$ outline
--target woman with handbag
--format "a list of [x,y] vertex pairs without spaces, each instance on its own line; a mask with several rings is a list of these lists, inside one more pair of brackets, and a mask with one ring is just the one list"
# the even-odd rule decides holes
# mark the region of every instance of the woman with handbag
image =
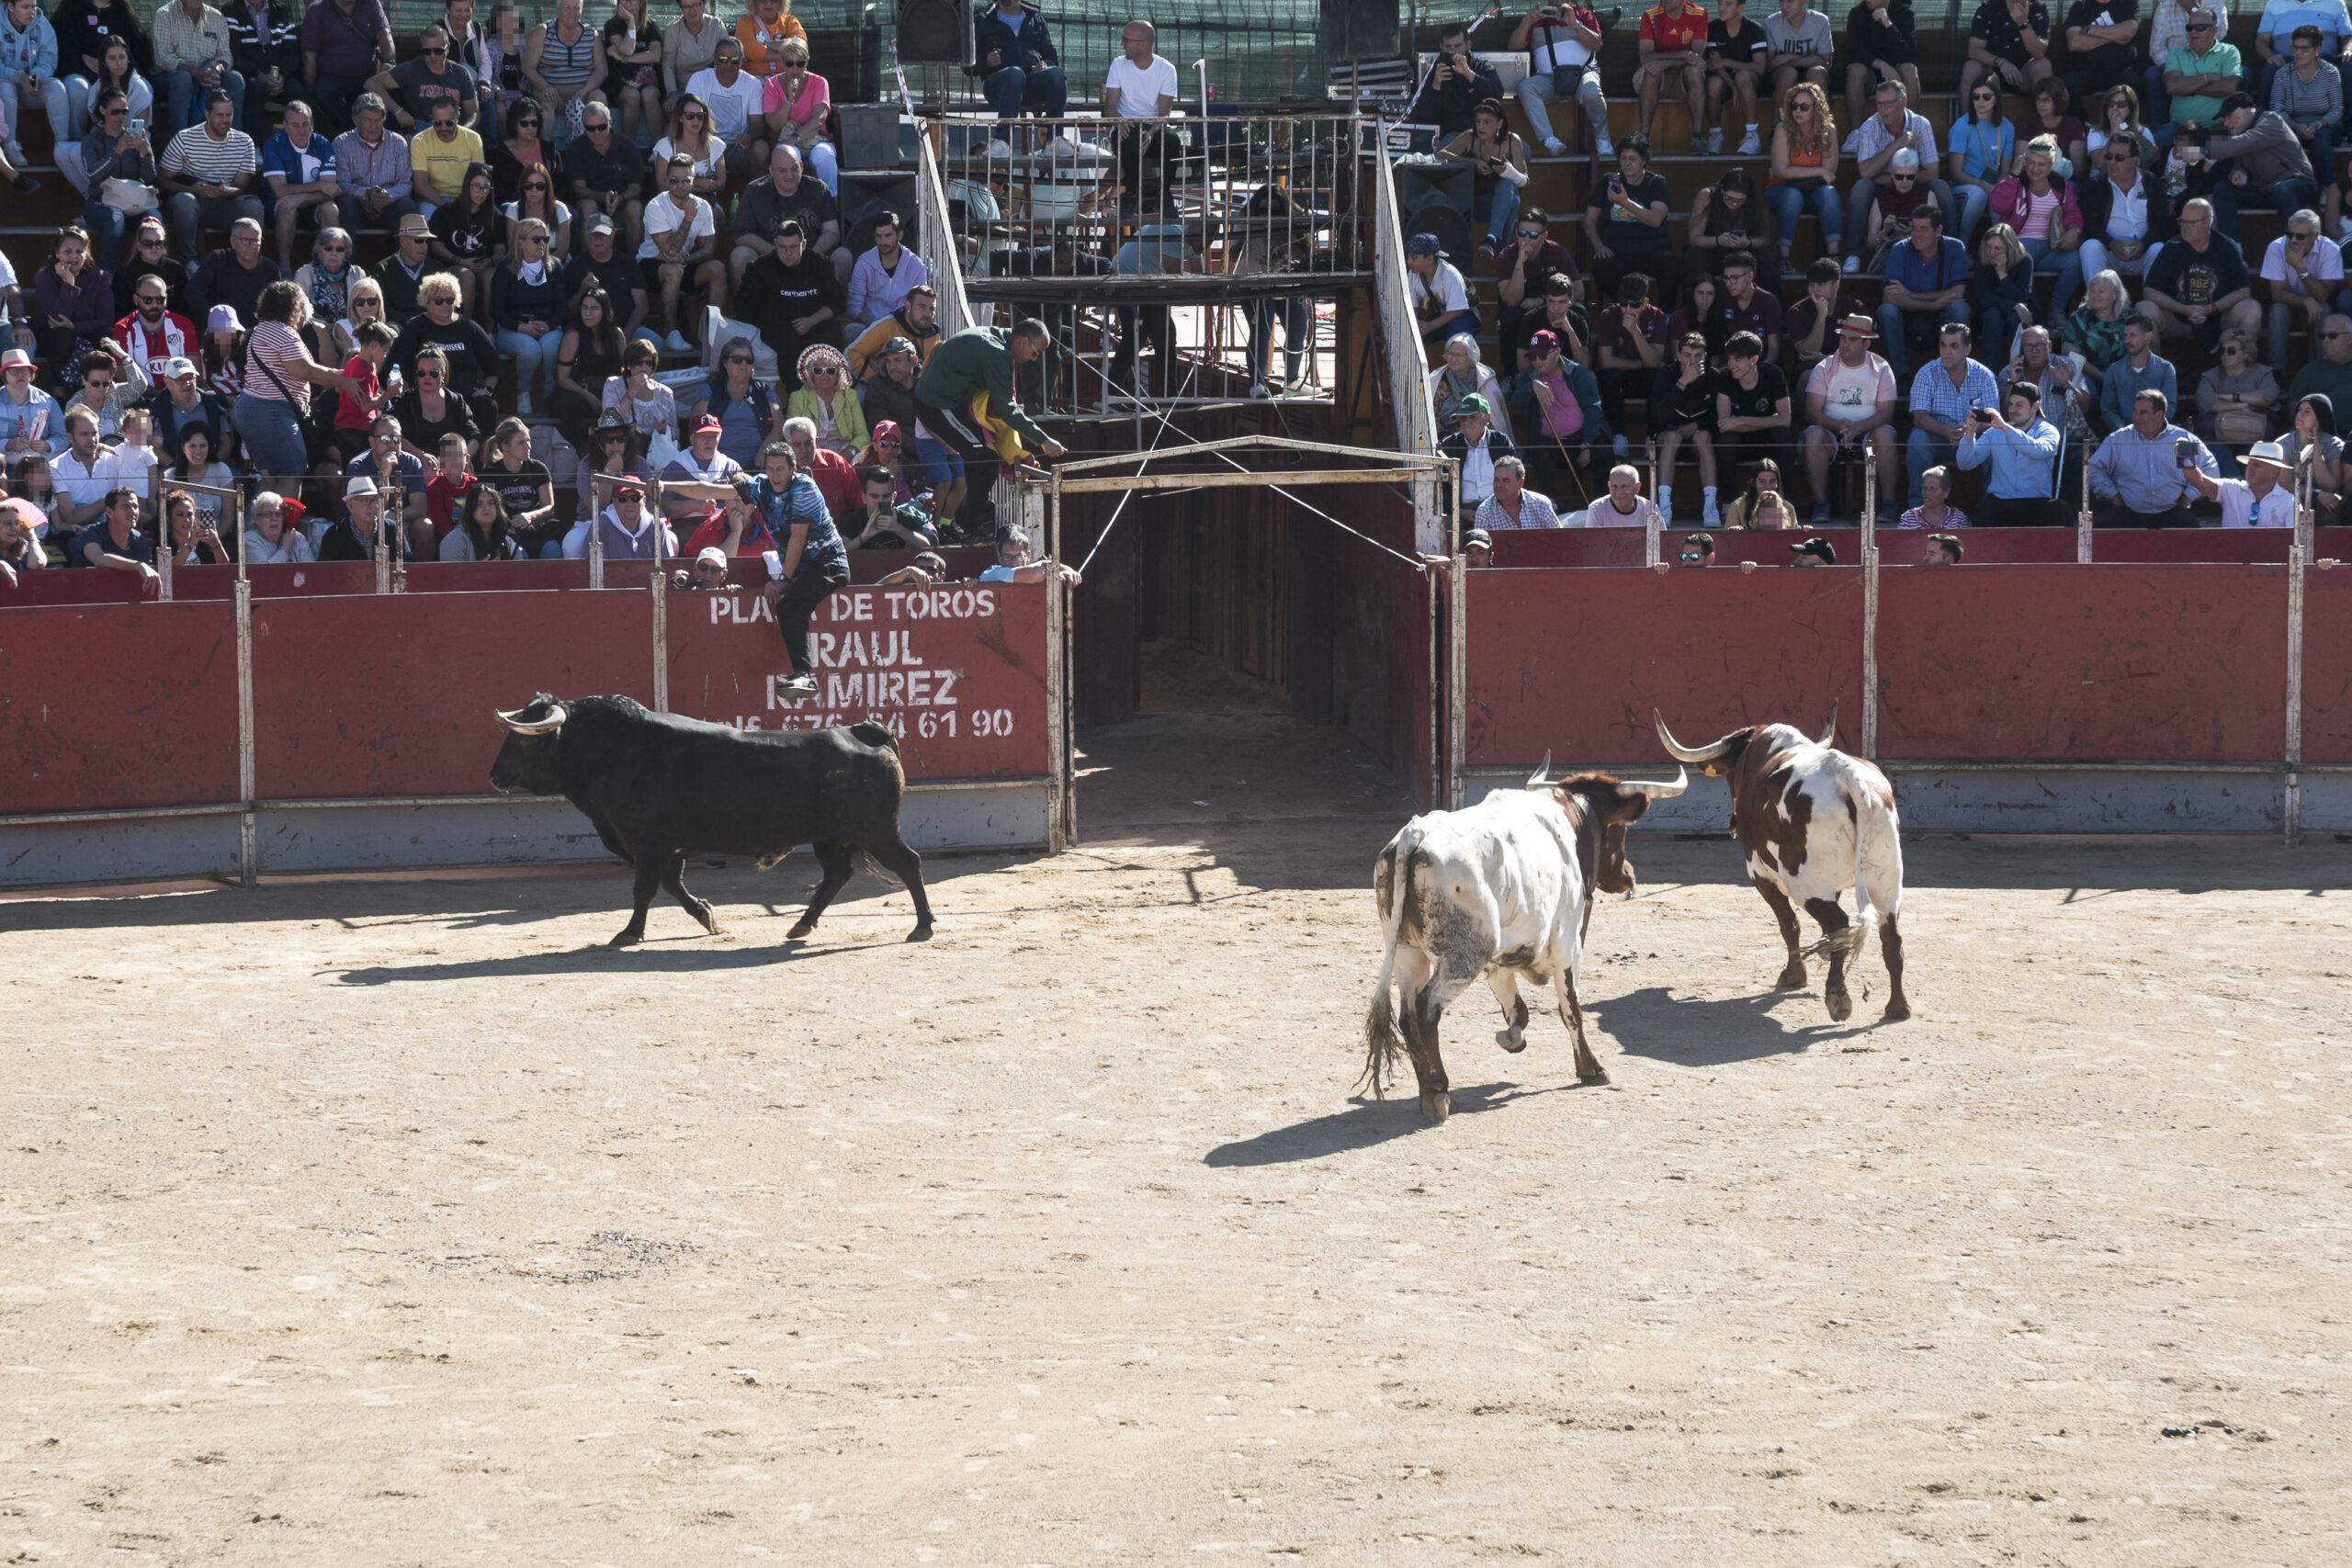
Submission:
[[79,151],[88,193],[84,210],[84,225],[96,240],[100,265],[112,273],[125,231],[134,219],[158,209],[157,169],[152,142],[143,127],[134,135],[130,129],[131,111],[127,96],[118,89],[102,89],[93,115],[94,130],[81,141]]
[[291,280],[282,280],[265,287],[256,307],[256,321],[246,340],[243,394],[232,408],[232,418],[257,472],[271,488],[291,492],[311,468],[304,423],[310,412],[312,386],[333,386],[350,397],[359,390],[351,378],[311,357],[299,333],[308,318],[308,300]]
[[2220,363],[2203,371],[2196,390],[2198,433],[2213,443],[2223,478],[2238,477],[2245,447],[2267,439],[2283,394],[2276,370],[2257,358],[2251,335],[2236,330],[2225,333],[2220,341]]

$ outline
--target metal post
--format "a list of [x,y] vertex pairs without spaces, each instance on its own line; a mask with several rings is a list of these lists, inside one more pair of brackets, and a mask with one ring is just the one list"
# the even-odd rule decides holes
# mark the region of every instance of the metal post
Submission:
[[654,570],[650,574],[653,708],[658,714],[670,712],[666,601],[668,586],[668,574],[657,559]]
[[[1048,570],[1044,577],[1046,598],[1047,844],[1048,853],[1058,854],[1067,849],[1066,809],[1074,817],[1071,784],[1064,764],[1067,674],[1063,655],[1064,589],[1058,570]],[[1061,473],[1057,468],[1053,472],[1047,515],[1047,555],[1058,562],[1062,503]]]
[[240,549],[239,577],[234,586],[237,676],[240,825],[240,886],[251,889],[257,884],[255,818],[253,805],[256,794],[251,585],[243,575],[243,553]]
[[592,484],[591,514],[588,540],[589,586],[593,591],[605,588],[605,555],[598,521],[597,498]]
[[1875,518],[1877,501],[1878,467],[1874,454],[1864,463],[1864,502],[1860,522],[1863,576],[1862,693],[1861,756],[1874,760],[1878,750],[1879,669],[1876,641],[1878,626],[1880,555],[1875,541]]
[[1645,437],[1644,447],[1645,458],[1649,468],[1650,485],[1650,502],[1645,523],[1645,566],[1654,569],[1661,563],[1661,519],[1657,498],[1662,494],[1659,485],[1657,443]]
[[2297,471],[2294,537],[2288,553],[2288,593],[2282,801],[2282,840],[2288,848],[2301,846],[2301,765],[2302,759],[2302,728],[2306,569],[2315,539],[2312,499],[2314,444],[2304,446]]
[[2093,516],[2089,472],[2088,450],[2085,454],[2077,528],[2076,564],[2090,564],[2093,559]]
[[176,550],[169,536],[168,518],[162,515],[158,495],[158,516],[156,525],[156,553],[159,581],[158,595],[160,602],[172,602],[174,598],[174,571]]
[[371,546],[370,554],[373,570],[373,592],[380,596],[391,592],[390,554],[386,547],[386,534],[388,524],[380,513]]
[[1430,792],[1429,798],[1431,809],[1440,808],[1446,799],[1446,786],[1442,765],[1443,706],[1441,661],[1441,639],[1439,586],[1441,580],[1436,570],[1425,563],[1421,573],[1428,599],[1428,682],[1430,722],[1427,760],[1430,770]]
[[1451,808],[1461,809],[1464,803],[1466,696],[1466,558],[1457,548],[1450,562],[1450,652],[1445,696],[1449,782],[1446,800]]

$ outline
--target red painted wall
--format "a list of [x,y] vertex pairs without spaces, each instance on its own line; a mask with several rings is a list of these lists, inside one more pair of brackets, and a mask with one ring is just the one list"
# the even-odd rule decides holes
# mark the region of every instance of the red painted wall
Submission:
[[2314,572],[2306,575],[2306,624],[2304,651],[2304,759],[2317,762],[2352,763],[2352,566]]
[[[6,757],[0,812],[17,814],[219,803],[238,799],[236,660],[233,620],[217,606],[176,604],[18,609],[0,616],[0,660],[18,676],[0,688],[0,757]],[[117,573],[85,570],[75,577],[115,577]]]

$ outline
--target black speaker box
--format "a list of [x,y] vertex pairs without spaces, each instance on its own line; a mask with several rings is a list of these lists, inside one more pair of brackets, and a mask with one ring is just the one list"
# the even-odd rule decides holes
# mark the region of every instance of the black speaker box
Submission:
[[854,170],[884,170],[912,167],[919,156],[914,141],[915,127],[901,125],[901,108],[895,97],[884,103],[843,103],[835,107],[840,127],[839,159],[841,168]]
[[1434,204],[1453,207],[1466,220],[1474,207],[1476,170],[1464,163],[1417,164],[1397,164],[1393,170],[1399,210],[1408,214]]
[[967,67],[974,62],[976,16],[973,0],[903,0],[897,11],[897,57],[900,64],[928,63]]
[[874,247],[873,229],[882,212],[896,212],[903,224],[902,243],[910,248],[928,254],[920,229],[916,177],[905,175],[842,175],[837,195],[842,227],[842,242],[856,256]]
[[1321,0],[1319,38],[1324,57],[1331,61],[1387,60],[1401,54],[1398,0]]

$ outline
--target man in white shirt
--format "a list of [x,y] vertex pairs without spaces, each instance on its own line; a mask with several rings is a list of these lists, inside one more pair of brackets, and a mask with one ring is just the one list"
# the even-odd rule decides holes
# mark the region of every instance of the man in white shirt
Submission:
[[712,113],[711,133],[728,142],[726,157],[730,176],[739,186],[744,179],[768,165],[771,146],[763,135],[766,79],[743,69],[743,45],[739,41],[721,40],[712,65],[692,75],[685,91],[703,98]]
[[1582,513],[1573,514],[1563,522],[1563,526],[1606,527],[1646,527],[1657,508],[1640,493],[1640,472],[1630,464],[1620,464],[1611,468],[1607,479],[1607,493]]
[[1424,342],[1441,344],[1457,333],[1478,333],[1479,316],[1470,304],[1462,274],[1449,262],[1436,235],[1423,231],[1410,236],[1406,244],[1410,294]]
[[[1923,175],[1941,166],[1934,130],[1924,117],[1908,109],[1908,92],[1898,79],[1881,80],[1875,93],[1876,112],[1854,131],[1855,178],[1848,195],[1848,220],[1845,231],[1849,236],[1863,236],[1881,178],[1887,177],[1896,152],[1906,149],[1917,153]],[[1930,177],[1928,186],[1944,214],[1957,214],[1960,209],[1948,179]],[[1850,275],[1859,273],[1861,262],[1859,244],[1847,259],[1845,270]]]
[[1828,481],[1832,457],[1841,455],[1860,456],[1866,445],[1876,461],[1882,510],[1891,510],[1902,482],[1894,423],[1898,389],[1890,364],[1870,349],[1875,332],[1871,318],[1858,314],[1847,317],[1840,326],[1836,353],[1818,361],[1806,378],[1804,395],[1806,427],[1801,443],[1814,495],[1812,524],[1817,527],[1829,521]]
[[689,447],[662,469],[661,508],[664,519],[680,525],[690,519],[698,525],[712,513],[712,503],[732,498],[734,483],[746,476],[739,464],[718,449],[724,425],[718,417],[706,413],[694,423],[689,434]]
[[2346,275],[2342,250],[2321,237],[2321,218],[2308,208],[2291,215],[2285,232],[2269,243],[2259,271],[2270,295],[2267,313],[2269,364],[2275,367],[2287,365],[2287,338],[2291,326],[2301,324],[2315,344],[2332,300],[2343,286]]
[[1476,527],[1490,534],[1502,529],[1545,529],[1564,526],[1550,500],[1540,492],[1526,489],[1526,465],[1519,457],[1507,457],[1497,459],[1493,466],[1493,492],[1476,513]]
[[51,472],[57,497],[51,512],[51,523],[67,531],[87,526],[104,510],[106,493],[119,486],[132,486],[145,477],[144,465],[125,462],[118,449],[99,444],[97,418],[87,407],[76,406],[63,416],[69,440],[68,448],[51,458]]
[[1606,107],[1595,64],[1602,36],[1600,19],[1584,0],[1536,0],[1509,39],[1509,51],[1531,51],[1531,68],[1517,90],[1521,104],[1547,156],[1563,156],[1566,146],[1553,131],[1547,107],[1560,102],[1564,89],[1575,98],[1598,141],[1598,154],[1604,159],[1612,157]]
[[[1155,53],[1156,29],[1151,22],[1139,19],[1127,22],[1122,36],[1122,54],[1110,63],[1101,98],[1102,114],[1115,120],[1164,120],[1177,107],[1180,82],[1174,64]],[[1124,213],[1136,211],[1143,185],[1146,156],[1165,150],[1165,132],[1160,127],[1131,126],[1114,130]],[[1156,179],[1164,203],[1169,185],[1163,159]]]
[[716,226],[710,204],[693,194],[694,161],[689,155],[673,153],[662,166],[664,190],[644,208],[644,239],[639,251],[639,269],[650,293],[658,296],[660,319],[668,331],[662,345],[668,353],[692,354],[694,345],[679,330],[682,296],[689,293],[707,296],[713,304],[724,307],[726,265],[716,256]]
[[2224,528],[2266,527],[2293,527],[2296,511],[2294,497],[2283,482],[2291,470],[2278,441],[2255,443],[2245,456],[2244,479],[2221,479],[2192,464],[2182,467],[2183,478],[2209,501],[2220,501]]

